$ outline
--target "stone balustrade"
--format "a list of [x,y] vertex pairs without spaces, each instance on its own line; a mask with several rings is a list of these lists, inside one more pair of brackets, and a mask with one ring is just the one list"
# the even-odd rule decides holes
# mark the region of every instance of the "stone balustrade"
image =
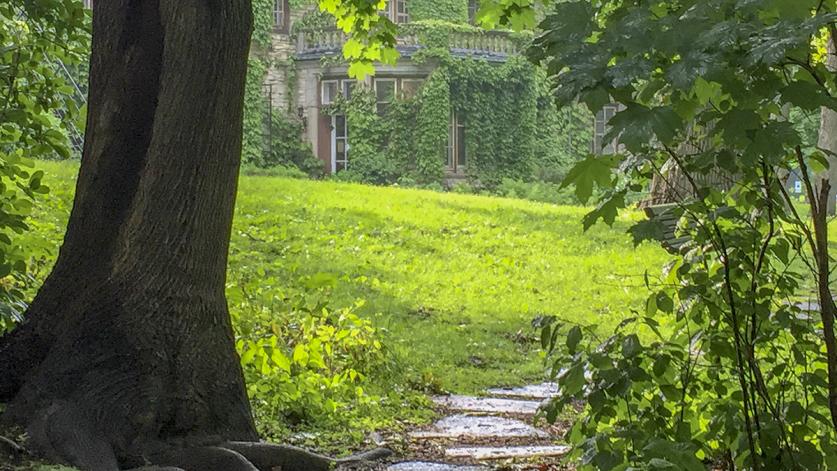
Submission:
[[[457,31],[453,30],[446,33],[447,45],[451,52],[458,55],[475,56],[501,59],[518,53],[520,49],[520,41],[513,38],[510,33],[503,31]],[[297,32],[296,56],[300,58],[320,57],[341,54],[347,36],[340,30],[306,29]],[[421,32],[407,32],[397,37],[397,48],[403,52],[411,52],[429,45],[423,44]]]

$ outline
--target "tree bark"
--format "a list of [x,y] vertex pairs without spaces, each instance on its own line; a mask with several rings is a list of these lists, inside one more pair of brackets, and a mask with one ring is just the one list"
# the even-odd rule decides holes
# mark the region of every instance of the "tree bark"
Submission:
[[76,194],[65,240],[54,269],[30,307],[26,322],[14,333],[0,339],[0,402],[11,401],[3,420],[29,427],[33,442],[46,455],[89,469],[116,469],[120,466],[139,466],[172,445],[210,446],[227,441],[256,441],[257,436],[236,351],[224,293],[227,259],[241,147],[243,94],[252,18],[250,0],[110,0],[95,2],[87,132]]
[[[822,107],[820,127],[818,138],[818,148],[825,152],[829,163],[829,168],[818,175],[817,182],[817,188],[822,187],[825,180],[830,182],[830,191],[827,206],[827,215],[830,216],[837,214],[837,112],[827,107]],[[830,34],[827,46],[827,52],[826,67],[832,73],[837,72],[837,47],[835,47],[835,38]]]

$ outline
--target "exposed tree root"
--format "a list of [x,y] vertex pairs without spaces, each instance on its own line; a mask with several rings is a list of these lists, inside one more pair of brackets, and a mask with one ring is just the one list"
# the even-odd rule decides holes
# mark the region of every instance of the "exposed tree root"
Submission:
[[339,464],[378,460],[388,457],[393,453],[389,450],[381,448],[339,460],[309,452],[296,447],[262,443],[232,442],[221,445],[225,448],[234,450],[246,457],[261,471],[270,471],[277,467],[284,471],[327,471]]
[[26,450],[15,442],[5,437],[0,436],[0,459],[4,460],[9,463],[18,463],[26,454]]
[[29,442],[35,454],[54,461],[66,462],[83,470],[100,471],[119,470],[117,458],[111,445],[99,434],[95,432],[88,418],[80,412],[78,408],[66,402],[57,402],[47,408],[39,411],[26,429],[30,437]]
[[127,471],[185,471],[184,469],[175,467],[170,467],[150,466],[145,466],[147,467],[135,468]]
[[213,471],[261,471],[244,456],[234,450],[218,447],[201,447],[177,450],[173,450],[151,459],[156,464],[181,468],[187,471],[196,471],[200,470]]
[[[153,465],[132,469],[131,471],[328,471],[339,465],[369,462],[386,458],[393,454],[389,449],[380,448],[341,459],[336,459],[292,446],[250,442],[228,442],[218,446],[189,447],[185,448],[175,447],[145,457]],[[30,443],[34,448],[35,454],[56,462],[69,464],[83,471],[119,471],[120,467],[112,447],[87,427],[85,418],[73,413],[75,409],[65,405],[54,406],[38,414],[38,419],[29,427]],[[10,440],[0,436],[0,453],[15,460],[29,454],[27,450]]]

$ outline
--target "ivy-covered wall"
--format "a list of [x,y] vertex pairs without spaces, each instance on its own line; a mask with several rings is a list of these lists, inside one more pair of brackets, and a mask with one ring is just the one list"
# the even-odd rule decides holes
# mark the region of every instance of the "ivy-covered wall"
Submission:
[[408,0],[407,5],[411,21],[438,20],[454,23],[468,23],[468,0]]
[[[593,121],[583,106],[557,109],[546,74],[520,56],[510,55],[507,60],[488,61],[460,57],[451,53],[452,41],[488,33],[468,24],[468,0],[408,0],[412,24],[401,26],[403,34],[417,36],[423,48],[406,59],[417,65],[431,65],[433,70],[415,97],[397,99],[382,117],[377,114],[374,92],[358,86],[350,101],[342,100],[322,112],[346,114],[349,131],[349,170],[341,172],[340,178],[379,184],[405,184],[438,185],[445,181],[445,166],[450,118],[454,112],[465,125],[467,157],[466,175],[472,185],[493,190],[506,181],[559,181],[570,166],[588,151]],[[269,49],[272,29],[272,0],[254,0],[255,22],[254,45],[246,92],[243,162],[259,166],[303,163],[309,170],[317,165],[309,149],[298,145],[269,149],[264,135],[274,129],[277,141],[300,140],[303,126],[294,114],[274,109],[274,123],[267,123],[265,118],[268,106],[262,87],[268,68],[288,65],[270,63],[268,55],[260,52]],[[526,46],[532,35],[524,33],[509,35],[521,51]],[[308,27],[323,22],[322,15],[313,11],[300,22]],[[327,57],[321,63],[333,66],[342,62],[339,57]],[[302,9],[311,3],[307,0],[293,0]]]

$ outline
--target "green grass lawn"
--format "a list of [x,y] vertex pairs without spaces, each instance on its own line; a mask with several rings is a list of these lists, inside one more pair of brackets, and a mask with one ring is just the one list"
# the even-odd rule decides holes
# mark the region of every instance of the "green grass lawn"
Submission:
[[[327,273],[339,278],[334,293],[335,305],[367,300],[361,311],[389,331],[391,346],[402,356],[411,371],[433,375],[444,389],[464,393],[476,392],[485,387],[517,384],[543,376],[530,323],[538,315],[555,315],[568,320],[608,328],[630,313],[648,295],[642,287],[642,273],[656,274],[668,256],[652,243],[634,248],[625,232],[629,221],[620,219],[612,229],[600,224],[584,234],[580,221],[586,209],[500,198],[265,177],[242,177],[232,238],[230,287],[244,266],[258,271],[275,283],[292,286],[305,276]],[[33,216],[36,235],[28,242],[45,251],[59,242],[71,202],[77,165],[40,162],[52,191]]]
[[[625,232],[630,221],[620,218],[612,229],[600,224],[584,234],[580,221],[586,209],[499,198],[266,177],[242,177],[232,239],[229,288],[232,297],[243,276],[257,277],[264,288],[281,292],[313,279],[336,278],[331,301],[339,307],[363,298],[366,302],[360,312],[386,331],[385,343],[395,356],[403,377],[441,390],[473,394],[487,387],[521,384],[544,379],[532,319],[539,315],[555,315],[570,321],[599,326],[605,331],[641,304],[647,294],[642,281],[645,270],[656,275],[669,256],[652,243],[634,248]],[[53,192],[38,205],[26,249],[52,251],[60,239],[71,201],[76,164],[38,163],[47,173],[45,180]]]

